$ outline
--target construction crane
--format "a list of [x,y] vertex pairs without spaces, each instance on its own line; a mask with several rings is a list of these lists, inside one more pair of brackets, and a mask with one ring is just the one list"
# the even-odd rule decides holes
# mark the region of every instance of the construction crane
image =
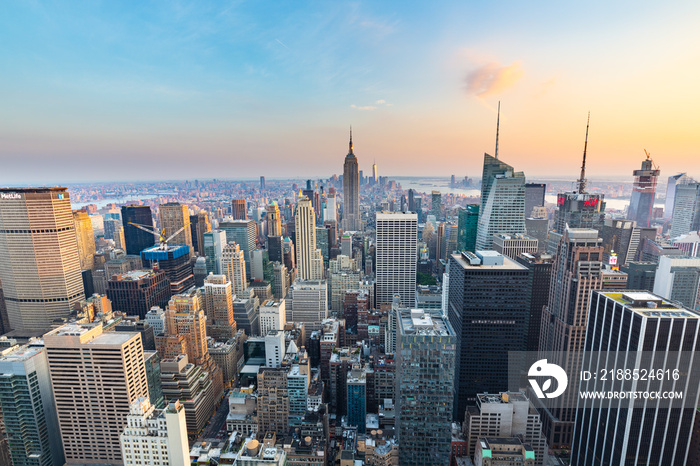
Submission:
[[645,153],[648,161],[649,159],[652,163],[653,169],[655,170],[659,170],[659,168],[651,158],[651,154],[645,149],[644,150]]
[[172,240],[176,236],[183,231],[191,224],[188,220],[183,227],[179,229],[174,233],[167,238],[165,238],[164,233],[162,229],[159,230],[151,226],[136,224],[137,223],[128,222],[128,224],[147,232],[153,234],[159,238],[159,250],[167,250],[168,242]]

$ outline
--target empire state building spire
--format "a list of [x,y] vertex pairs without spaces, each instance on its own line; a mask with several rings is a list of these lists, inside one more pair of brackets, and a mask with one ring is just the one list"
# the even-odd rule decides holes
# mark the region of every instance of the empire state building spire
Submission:
[[347,156],[354,156],[353,150],[352,133],[352,128],[350,125],[350,132],[349,147],[349,151]]

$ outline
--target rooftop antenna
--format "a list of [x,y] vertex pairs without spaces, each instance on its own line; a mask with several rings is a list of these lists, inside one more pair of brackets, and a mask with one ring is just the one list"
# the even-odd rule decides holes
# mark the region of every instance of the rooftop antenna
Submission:
[[495,149],[495,158],[498,159],[498,145],[499,135],[500,115],[500,100],[498,103],[498,107],[497,126],[496,140]]
[[349,148],[349,155],[354,155],[353,152],[352,134],[352,127],[350,124],[350,131]]
[[587,143],[588,134],[590,117],[590,110],[588,116],[586,132],[585,141],[584,145],[583,158],[580,177],[578,181],[578,193],[584,193],[586,185],[585,170],[586,161]]

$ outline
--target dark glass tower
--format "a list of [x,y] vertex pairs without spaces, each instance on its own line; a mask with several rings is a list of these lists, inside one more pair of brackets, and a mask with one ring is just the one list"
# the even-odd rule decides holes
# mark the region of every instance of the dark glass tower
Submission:
[[533,208],[539,206],[544,206],[545,200],[546,184],[540,183],[526,183],[525,188],[525,209],[524,213],[526,218],[531,216]]
[[[573,438],[571,463],[579,466],[616,465],[650,465],[683,466],[697,463],[686,462],[697,402],[699,380],[698,365],[692,361],[700,349],[700,315],[647,292],[614,292],[592,291],[582,368],[597,370],[600,366],[598,356],[601,352],[609,360],[615,361],[616,370],[638,370],[636,358],[643,358],[642,367],[653,367],[656,371],[681,369],[679,381],[644,378],[634,384],[634,389],[641,392],[674,390],[685,392],[683,397],[665,401],[640,398],[611,401],[597,399],[579,400]],[[612,381],[592,378],[581,382],[580,390],[587,392],[610,390]],[[626,356],[615,358],[618,352]]]
[[126,246],[126,251],[128,255],[140,255],[141,251],[154,245],[156,241],[155,235],[142,230],[130,224],[131,223],[142,225],[148,228],[153,228],[153,220],[150,206],[129,205],[121,207],[122,220],[124,229],[124,234]]
[[449,274],[448,318],[457,336],[457,347],[455,377],[455,400],[454,419],[463,420],[467,405],[475,405],[477,393],[496,393],[508,386],[508,351],[525,351],[530,312],[529,269],[509,258],[492,251],[483,251],[477,254],[466,252],[450,255]]

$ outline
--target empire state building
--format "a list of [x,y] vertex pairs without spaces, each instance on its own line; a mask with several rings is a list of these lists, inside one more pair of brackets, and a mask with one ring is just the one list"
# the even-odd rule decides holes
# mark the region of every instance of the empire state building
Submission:
[[342,227],[344,231],[362,231],[362,225],[360,216],[359,195],[359,171],[357,158],[353,152],[352,133],[350,129],[349,152],[345,158],[343,176],[343,198],[344,198]]

